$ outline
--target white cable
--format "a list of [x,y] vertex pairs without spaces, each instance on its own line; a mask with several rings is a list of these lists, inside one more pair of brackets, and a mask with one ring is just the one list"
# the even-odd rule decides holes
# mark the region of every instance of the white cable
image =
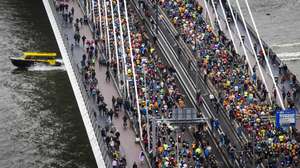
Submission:
[[215,12],[216,17],[218,24],[220,30],[222,30],[222,27],[219,17],[216,7],[214,3],[214,0],[211,0],[213,8],[213,9]]
[[[129,96],[129,91],[128,93],[129,88],[129,84],[127,70],[127,62],[126,57],[124,60],[124,54],[122,53],[126,52],[122,50],[124,46],[125,45],[124,42],[121,41],[121,46],[120,51],[118,47],[118,53],[121,58],[122,66],[122,73],[123,81],[124,83],[122,84],[126,86],[122,86],[122,93],[124,97]],[[118,11],[117,9],[118,20],[119,20],[119,16],[121,13],[119,9],[117,7]],[[119,21],[119,32],[121,31],[122,25],[120,25],[121,21]],[[123,38],[124,41],[123,35],[121,36],[120,34],[120,38]],[[117,5],[119,5],[118,3]],[[123,58],[123,62],[122,60]],[[126,72],[126,76],[125,74]],[[127,92],[127,96],[126,94]],[[123,44],[123,47],[122,46]]]
[[270,66],[269,61],[266,55],[264,47],[263,47],[261,39],[256,26],[251,10],[248,3],[248,0],[245,0],[248,12],[249,12],[256,34],[261,48],[265,59],[265,61],[267,64],[268,70],[269,68],[270,73],[275,89],[278,96],[277,96],[279,100],[280,104],[283,109],[285,109],[285,108],[280,92],[278,88],[272,71]]
[[109,29],[108,23],[107,12],[107,4],[106,0],[104,0],[104,4],[105,14],[105,20],[106,28],[107,32],[106,30],[107,34],[107,49],[109,57],[109,63],[111,63],[111,57],[110,44]]
[[211,17],[208,7],[206,0],[204,0],[204,4],[209,18],[210,24],[212,27],[213,25],[212,18]]
[[139,127],[140,136],[140,140],[142,140],[142,135],[141,118],[139,103],[139,100],[137,86],[136,80],[135,67],[134,60],[132,52],[131,40],[131,36],[129,24],[128,17],[127,9],[126,0],[123,0],[124,4],[125,12],[126,23],[127,25],[128,37],[130,52],[130,53],[132,68],[134,83],[134,85],[136,101],[138,117]]
[[86,14],[87,16],[89,12],[89,8],[88,10],[89,6],[88,1],[86,1]]
[[[89,19],[90,15],[92,15],[92,9],[93,11],[92,5],[92,1],[89,1],[89,13],[87,17],[88,17]],[[91,21],[92,21],[92,20],[91,19]]]
[[95,7],[94,0],[91,1],[92,9],[92,15],[93,25],[97,24],[96,23],[95,16]]
[[[243,49],[243,51],[246,57],[246,59],[249,65],[251,74],[252,76],[254,72],[253,72],[251,63],[249,59],[249,57],[246,50],[245,46],[242,39],[240,31],[237,24],[236,17],[235,19],[234,14],[229,0],[227,0],[230,10],[235,26],[236,29],[238,34],[239,39]],[[221,0],[220,3],[222,3]]]
[[118,47],[116,33],[115,29],[116,29],[115,25],[114,12],[113,7],[112,0],[110,0],[111,12],[112,17],[113,29],[114,39],[115,51],[117,63],[117,76],[118,86],[120,89],[120,78],[119,74],[120,76],[119,70],[120,72],[119,67],[119,60],[118,51]]
[[[256,63],[258,66],[259,71],[261,75],[262,80],[268,93],[268,96],[270,100],[270,102],[272,102],[271,95],[271,94],[267,86],[267,84],[265,78],[263,74],[262,69],[260,64],[255,50],[253,44],[253,42],[247,27],[243,14],[238,0],[236,0],[237,6],[241,16],[244,27],[246,31],[247,36],[250,42],[251,49],[256,61]],[[231,6],[230,4],[230,0],[229,2],[229,6]]]
[[99,23],[100,33],[100,39],[102,40],[103,35],[101,34],[103,34],[102,29],[102,16],[101,9],[101,5],[100,1],[102,0],[97,0],[98,4],[99,19]]
[[236,44],[235,44],[231,29],[230,30],[230,26],[227,19],[226,12],[225,11],[222,3],[221,0],[219,0],[219,2],[221,6],[222,11],[225,18],[226,25],[227,25],[230,37],[234,46],[235,52],[238,53],[238,50]]
[[[120,34],[121,40],[122,55],[124,68],[125,69],[125,73],[123,70],[123,74],[126,79],[123,81],[126,83],[127,95],[129,97],[130,90],[129,89],[128,72],[126,56],[127,56],[125,51],[124,42],[124,37],[123,32],[122,21],[120,9],[120,5],[119,0],[117,0],[118,17],[119,21]],[[124,89],[125,91],[125,88]]]

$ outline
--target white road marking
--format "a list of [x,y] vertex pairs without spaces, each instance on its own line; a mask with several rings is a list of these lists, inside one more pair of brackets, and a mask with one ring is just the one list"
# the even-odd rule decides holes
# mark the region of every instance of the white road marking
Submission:
[[300,52],[292,52],[288,53],[290,52],[284,52],[286,53],[281,53],[277,54],[278,57],[283,58],[296,57],[300,57]]
[[271,46],[273,47],[287,47],[300,46],[300,43],[288,43],[286,44],[275,44]]
[[300,60],[300,58],[281,58],[283,59],[280,58],[281,61],[296,61]]

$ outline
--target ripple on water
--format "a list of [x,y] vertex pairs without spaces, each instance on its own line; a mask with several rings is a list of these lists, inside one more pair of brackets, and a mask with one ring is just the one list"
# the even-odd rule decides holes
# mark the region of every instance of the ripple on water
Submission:
[[70,85],[66,72],[64,67],[35,66],[26,71],[17,69],[10,64],[9,60],[9,56],[26,51],[43,51],[58,52],[58,48],[42,3],[40,0],[0,0],[0,44],[1,48],[0,53],[0,168],[50,168],[48,167],[58,168],[62,167],[67,168],[92,168],[96,166],[86,133]]

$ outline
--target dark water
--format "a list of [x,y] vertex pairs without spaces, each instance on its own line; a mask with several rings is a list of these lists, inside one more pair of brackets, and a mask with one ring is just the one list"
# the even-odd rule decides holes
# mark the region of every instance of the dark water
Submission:
[[63,68],[54,69],[47,67],[35,67],[27,71],[16,70],[9,61],[8,57],[15,53],[19,53],[23,51],[59,51],[41,0],[0,0],[0,108],[0,168],[56,168],[60,167],[71,168],[84,167],[94,168],[96,165],[87,136],[69,81],[67,74]]

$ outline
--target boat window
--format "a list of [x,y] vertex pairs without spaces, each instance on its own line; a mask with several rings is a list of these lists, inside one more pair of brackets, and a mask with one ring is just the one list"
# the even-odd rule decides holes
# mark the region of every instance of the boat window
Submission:
[[33,59],[46,60],[51,60],[56,58],[53,57],[49,57],[41,56],[43,57],[39,56],[27,56],[26,59]]

